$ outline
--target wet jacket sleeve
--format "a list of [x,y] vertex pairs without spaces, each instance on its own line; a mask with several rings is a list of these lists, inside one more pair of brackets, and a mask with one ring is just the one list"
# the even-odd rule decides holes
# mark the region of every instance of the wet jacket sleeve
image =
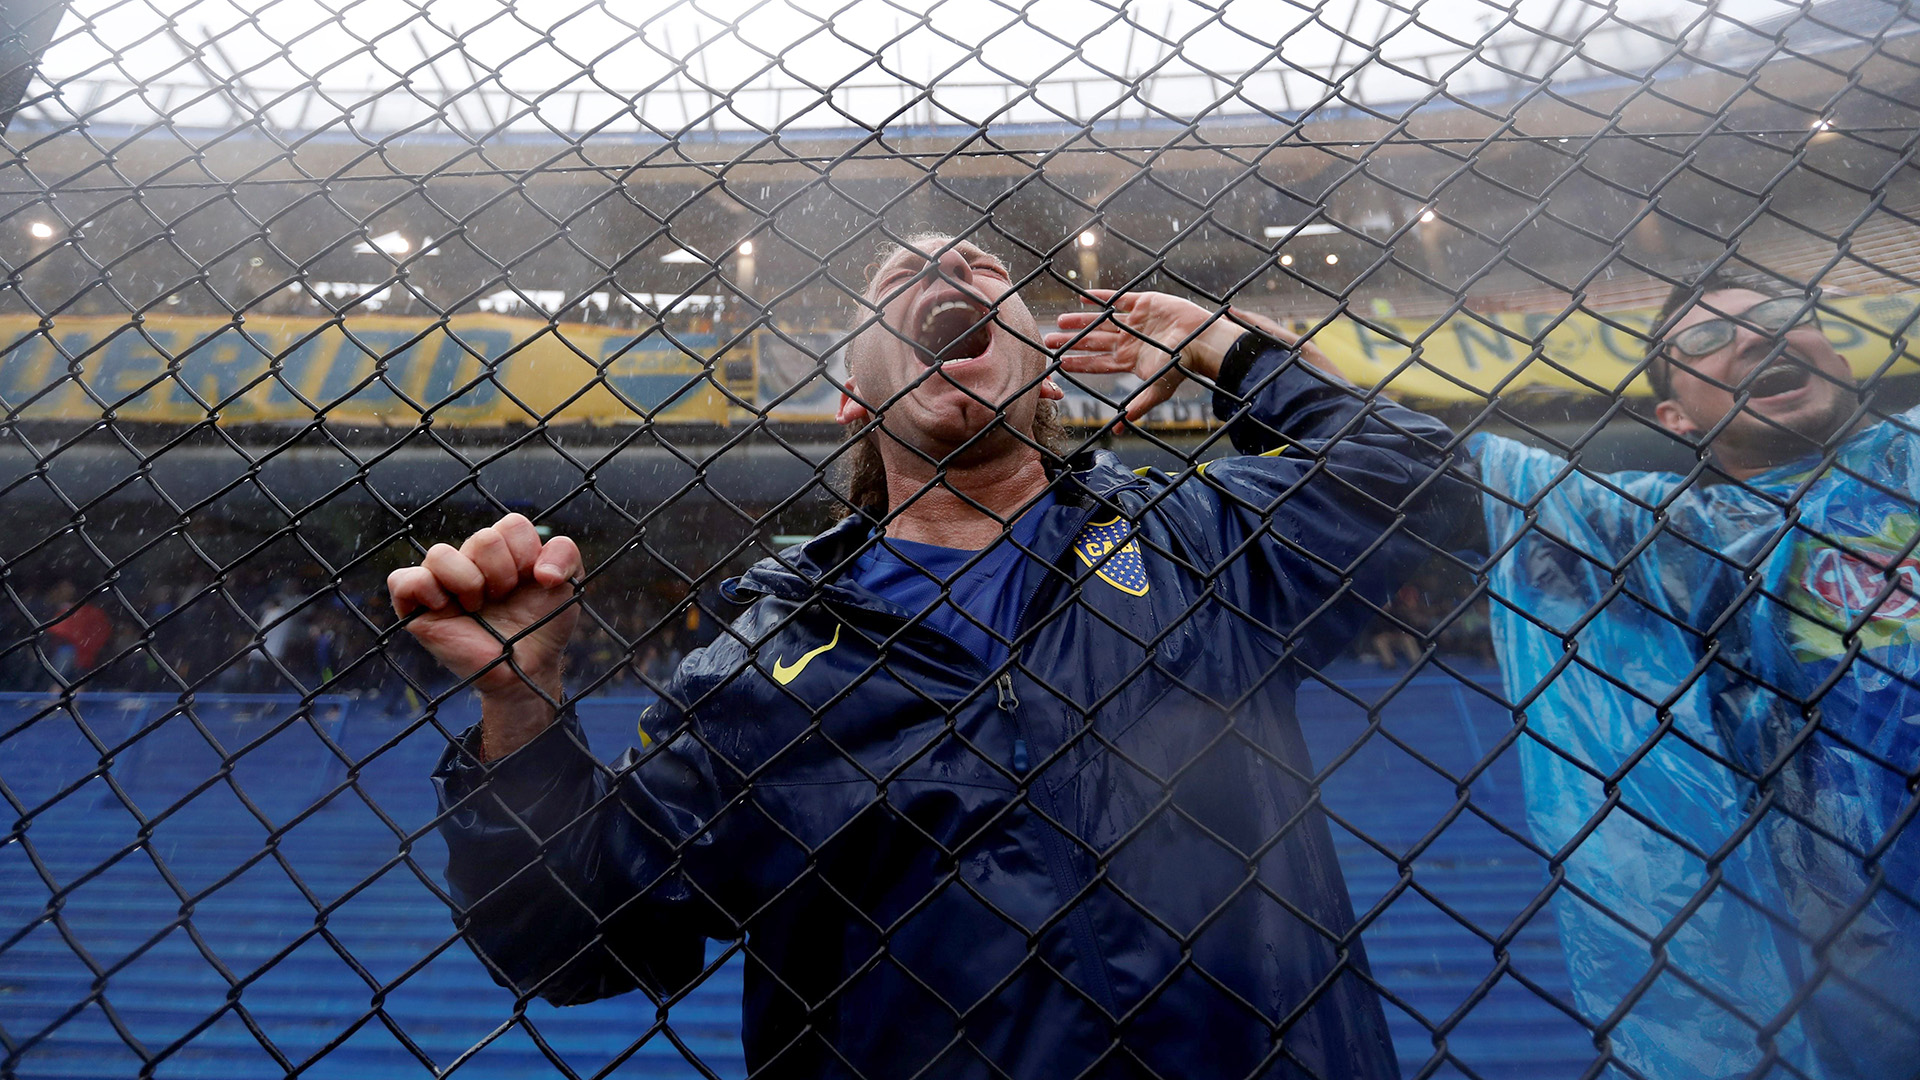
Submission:
[[1582,471],[1561,456],[1496,435],[1480,434],[1469,440],[1469,466],[1480,483],[1490,542],[1497,550],[1531,526],[1550,527],[1559,540],[1593,559],[1612,564],[1640,545],[1656,524],[1656,509],[1671,497],[1676,478],[1663,474],[1626,472],[1602,475]]
[[1289,638],[1296,658],[1313,665],[1335,656],[1398,587],[1433,554],[1466,545],[1477,529],[1477,501],[1455,466],[1454,435],[1442,422],[1324,374],[1275,341],[1249,332],[1229,351],[1216,382],[1214,408],[1240,455],[1204,465],[1197,486],[1215,503],[1217,585],[1258,621]]
[[[433,777],[443,815],[440,827],[449,847],[447,878],[458,925],[499,984],[559,1004],[576,1004],[642,987],[657,995],[675,992],[693,981],[703,969],[705,938],[737,938],[738,927],[722,913],[740,883],[720,851],[738,851],[740,816],[724,813],[728,793],[702,744],[685,734],[644,751],[629,751],[611,768],[595,759],[576,720],[567,713],[548,730],[499,762],[480,764],[470,750],[477,746],[478,726],[445,755]],[[649,719],[647,727],[664,732],[674,725]]]

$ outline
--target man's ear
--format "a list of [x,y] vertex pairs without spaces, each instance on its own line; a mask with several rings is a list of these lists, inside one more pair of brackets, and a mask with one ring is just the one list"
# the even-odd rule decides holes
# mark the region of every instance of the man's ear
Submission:
[[1654,414],[1659,423],[1673,433],[1690,439],[1699,434],[1699,429],[1675,399],[1668,398],[1659,402],[1655,407]]
[[849,375],[845,383],[845,390],[841,393],[836,415],[837,422],[842,425],[855,424],[863,424],[871,419],[871,412],[867,407],[859,402],[855,396],[859,392],[853,377]]

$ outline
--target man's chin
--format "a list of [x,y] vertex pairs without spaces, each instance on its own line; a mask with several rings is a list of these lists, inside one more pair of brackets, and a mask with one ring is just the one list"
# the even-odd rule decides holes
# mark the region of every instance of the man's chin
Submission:
[[1807,402],[1791,408],[1755,408],[1750,404],[1745,415],[1723,432],[1721,438],[1741,444],[1750,458],[1772,465],[1783,464],[1817,452],[1834,440],[1847,426],[1855,411],[1853,403],[1836,393],[1819,401]]
[[882,424],[893,439],[912,448],[918,455],[949,467],[972,463],[1007,453],[1012,443],[1018,441],[1015,432],[1000,415],[974,402],[950,415],[925,419],[913,424]]
[[1783,403],[1784,407],[1771,407],[1765,402],[1750,405],[1751,411],[1768,421],[1767,430],[1788,441],[1796,441],[1809,446],[1819,446],[1829,441],[1845,427],[1856,411],[1857,397],[1834,388],[1831,392],[1797,403]]

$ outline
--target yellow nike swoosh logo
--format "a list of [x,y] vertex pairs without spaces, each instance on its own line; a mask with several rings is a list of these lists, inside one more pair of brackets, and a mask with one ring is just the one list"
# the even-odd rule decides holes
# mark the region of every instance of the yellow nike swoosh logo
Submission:
[[832,639],[826,644],[805,653],[797,660],[790,664],[778,661],[773,666],[772,675],[775,681],[783,685],[788,684],[802,672],[815,657],[834,648],[837,644],[841,628],[837,624]]

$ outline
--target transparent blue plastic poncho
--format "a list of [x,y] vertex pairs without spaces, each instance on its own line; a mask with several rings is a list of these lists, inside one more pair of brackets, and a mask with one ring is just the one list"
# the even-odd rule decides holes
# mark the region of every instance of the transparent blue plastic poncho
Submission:
[[1683,485],[1679,476],[1655,473],[1579,474],[1562,458],[1492,435],[1473,440],[1494,562],[1492,625],[1507,695],[1523,708],[1530,737],[1520,742],[1530,829],[1541,846],[1565,856],[1565,886],[1554,901],[1579,1007],[1595,1023],[1613,1018],[1612,1047],[1619,1060],[1650,1077],[1743,1077],[1767,1062],[1766,1043],[1795,1070],[1828,1080],[1915,1075],[1920,1062],[1920,844],[1907,778],[1920,769],[1920,567],[1915,558],[1920,410],[1854,434],[1827,468],[1815,458],[1738,483]]

